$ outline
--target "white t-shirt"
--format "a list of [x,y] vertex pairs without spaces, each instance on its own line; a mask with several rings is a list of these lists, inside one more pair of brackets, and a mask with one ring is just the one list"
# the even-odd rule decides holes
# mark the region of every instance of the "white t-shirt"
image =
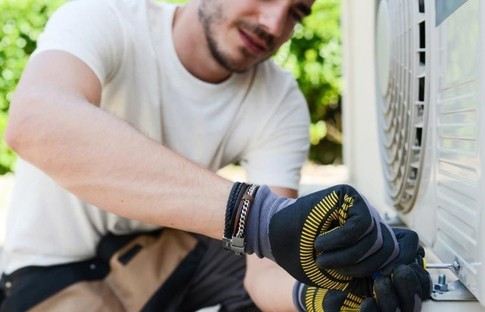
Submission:
[[[210,84],[197,79],[186,70],[178,58],[173,44],[172,27],[175,6],[147,0],[79,0],[65,4],[52,16],[38,42],[38,47],[32,57],[46,50],[61,50],[75,55],[91,68],[103,86],[101,108],[128,122],[146,135],[201,165],[215,171],[230,163],[239,162],[246,169],[248,180],[254,183],[298,189],[300,170],[307,156],[309,115],[305,100],[291,75],[281,70],[271,61],[267,61],[242,74],[234,74],[221,84]],[[109,231],[119,234],[153,229],[157,226],[126,219],[104,211],[79,199],[58,185],[44,173],[20,159],[16,171],[16,180],[7,222],[7,232],[4,250],[4,268],[7,273],[28,265],[50,265],[82,260],[92,257],[100,237]]]

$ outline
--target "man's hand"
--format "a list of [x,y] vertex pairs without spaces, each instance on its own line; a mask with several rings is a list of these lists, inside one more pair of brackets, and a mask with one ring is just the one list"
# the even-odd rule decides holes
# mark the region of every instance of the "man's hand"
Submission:
[[[377,212],[355,189],[348,185],[339,185],[310,194],[295,200],[277,196],[264,186],[251,190],[251,196],[232,194],[228,206],[228,211],[237,211],[226,215],[226,229],[243,229],[241,238],[233,241],[245,241],[245,246],[241,250],[249,254],[255,253],[260,257],[271,258],[298,280],[308,285],[335,290],[345,290],[352,276],[369,276],[374,272],[383,268],[397,257],[399,249],[394,233],[380,218]],[[251,209],[241,213],[236,209],[230,210],[231,206],[243,206],[238,204],[240,199],[253,201]],[[251,188],[243,188],[245,193]],[[231,235],[225,234],[226,238]]]
[[425,254],[423,247],[419,245],[419,241],[415,232],[407,229],[393,228],[401,248],[400,256],[378,277],[374,280],[374,291],[380,311],[385,312],[394,312],[398,311],[405,312],[417,312],[421,311],[422,301],[430,298],[433,285],[429,274],[424,268],[423,261]]
[[390,276],[383,275],[379,277],[374,281],[371,277],[363,278],[355,278],[350,281],[345,291],[327,289],[310,286],[297,282],[294,289],[294,303],[300,312],[309,311],[315,311],[334,312],[338,311],[359,312],[420,312],[422,307],[422,301],[430,298],[431,288],[432,284],[428,274],[419,263],[413,263],[408,265],[399,265],[395,267]]
[[430,298],[432,287],[430,276],[423,266],[424,250],[419,244],[417,233],[407,229],[393,228],[400,246],[400,255],[382,271],[374,273],[373,277],[355,278],[349,281],[345,291],[318,288],[305,285],[297,282],[294,293],[294,304],[301,311],[322,311],[331,312],[335,311],[376,312],[421,312],[422,301]]
[[372,295],[372,284],[373,282],[371,278],[355,278],[350,281],[347,290],[343,291],[320,288],[306,285],[299,282],[295,284],[293,300],[295,305],[300,312],[311,311],[315,311],[334,312],[338,311],[359,312],[378,312],[377,304]]
[[393,228],[400,246],[400,255],[382,271],[373,273],[373,277],[355,278],[350,280],[343,291],[308,286],[297,282],[294,291],[294,304],[301,311],[322,311],[331,312],[335,311],[376,312],[417,312],[421,311],[423,301],[430,298],[432,289],[432,283],[429,273],[424,269],[423,260],[425,255],[424,250],[419,244],[419,239],[415,232],[407,229]]

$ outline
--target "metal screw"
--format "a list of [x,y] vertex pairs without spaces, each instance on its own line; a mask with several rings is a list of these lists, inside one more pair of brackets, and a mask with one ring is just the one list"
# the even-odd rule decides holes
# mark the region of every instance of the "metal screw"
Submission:
[[448,286],[446,282],[446,277],[444,274],[440,274],[438,278],[438,283],[436,284],[434,284],[433,289],[434,291],[443,292],[447,292],[448,290]]
[[440,274],[442,275],[439,275],[438,280],[438,284],[443,285],[447,284],[446,283],[446,276],[444,274]]
[[456,271],[459,271],[461,267],[458,261],[455,261],[451,264],[434,264],[430,263],[426,264],[426,268],[429,269],[452,269]]

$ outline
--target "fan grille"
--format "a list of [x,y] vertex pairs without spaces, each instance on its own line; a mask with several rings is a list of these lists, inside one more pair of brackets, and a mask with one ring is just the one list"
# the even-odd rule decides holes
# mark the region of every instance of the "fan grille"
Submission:
[[428,81],[427,77],[425,9],[424,0],[381,0],[378,5],[376,31],[376,56],[378,87],[377,93],[378,107],[379,135],[381,146],[381,156],[388,194],[397,209],[403,212],[408,212],[412,207],[416,199],[421,173],[425,139],[424,125],[427,115]]

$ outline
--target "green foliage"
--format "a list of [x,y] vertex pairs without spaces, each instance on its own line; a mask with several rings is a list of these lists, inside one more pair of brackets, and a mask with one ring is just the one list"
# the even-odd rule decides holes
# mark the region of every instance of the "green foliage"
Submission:
[[51,13],[64,1],[58,0],[0,0],[0,138],[0,174],[12,171],[12,167],[15,160],[15,156],[13,152],[8,149],[3,138],[3,135],[7,121],[7,114],[9,107],[9,103],[16,85],[19,79],[28,57],[36,47],[36,41],[41,30],[44,26]]
[[312,123],[310,128],[311,142],[310,159],[316,162],[327,164],[341,162],[342,137],[341,128],[341,91],[342,51],[340,17],[340,0],[316,0],[311,15],[304,20],[302,24],[297,26],[292,39],[282,47],[275,56],[275,61],[283,67],[291,71],[296,78],[302,91],[308,102],[310,110]]
[[[340,102],[341,80],[341,61],[340,0],[316,0],[313,8],[313,12],[303,23],[296,28],[292,40],[285,44],[274,57],[277,63],[291,71],[295,76],[309,104],[312,121],[310,130],[312,147],[310,153],[310,159],[319,163],[332,163],[341,161],[341,123]],[[0,175],[12,171],[15,155],[8,148],[3,139],[9,105],[13,92],[29,56],[36,47],[36,41],[48,18],[65,0],[0,0],[0,162]],[[177,3],[183,3],[187,0],[158,0]]]

